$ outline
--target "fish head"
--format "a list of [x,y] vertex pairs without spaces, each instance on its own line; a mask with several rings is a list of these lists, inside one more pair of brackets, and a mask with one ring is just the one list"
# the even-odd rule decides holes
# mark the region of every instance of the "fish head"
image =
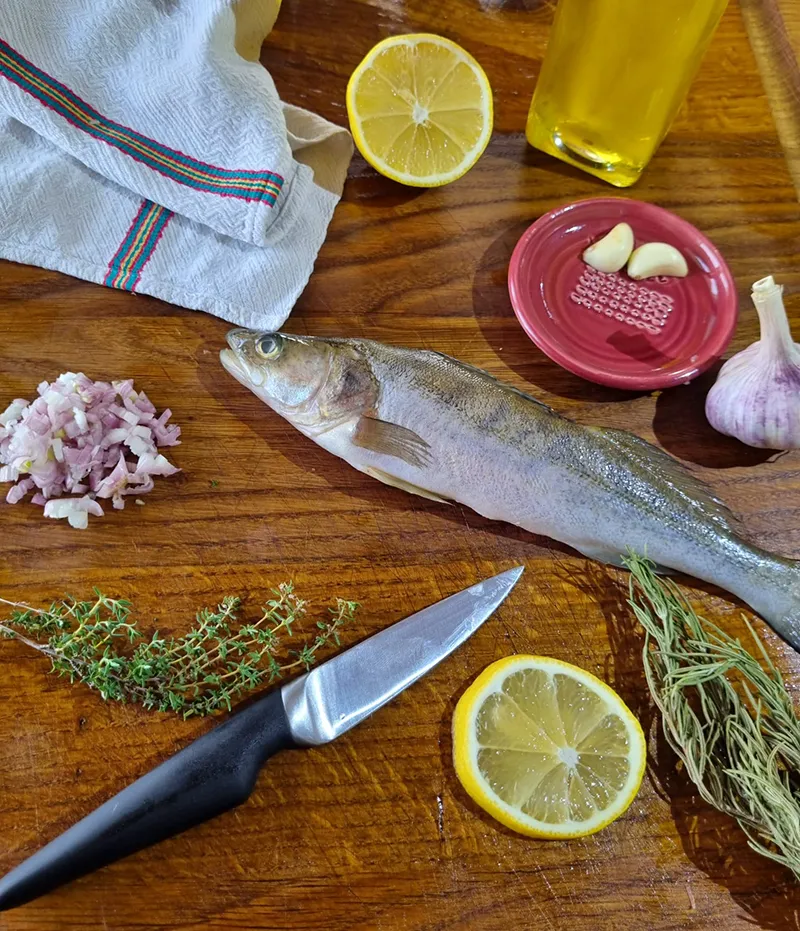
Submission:
[[359,415],[373,406],[377,398],[377,387],[367,360],[354,341],[298,336],[277,332],[262,332],[246,329],[234,329],[227,334],[228,349],[221,350],[220,360],[227,371],[275,411],[306,432],[325,429]]

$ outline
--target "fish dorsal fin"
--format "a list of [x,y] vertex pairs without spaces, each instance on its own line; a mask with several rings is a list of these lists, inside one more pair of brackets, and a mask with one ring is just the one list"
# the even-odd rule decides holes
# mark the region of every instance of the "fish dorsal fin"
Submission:
[[432,460],[429,444],[415,432],[405,427],[379,419],[370,415],[362,415],[357,424],[352,439],[353,444],[377,453],[395,457],[413,466],[426,467]]
[[528,400],[557,417],[562,416],[548,405],[531,395],[503,381],[484,370],[466,363],[446,354],[435,351],[429,350],[430,355],[443,359],[448,363],[477,376],[504,389]]
[[441,503],[452,504],[453,502],[437,494],[400,478],[375,467],[367,467],[365,470],[370,476],[386,484],[404,491]]
[[666,479],[676,491],[701,509],[707,517],[727,529],[733,529],[738,522],[736,517],[705,482],[686,468],[680,461],[647,441],[626,431],[608,428],[586,427],[592,432],[603,437],[606,441],[635,461],[643,469],[662,479]]

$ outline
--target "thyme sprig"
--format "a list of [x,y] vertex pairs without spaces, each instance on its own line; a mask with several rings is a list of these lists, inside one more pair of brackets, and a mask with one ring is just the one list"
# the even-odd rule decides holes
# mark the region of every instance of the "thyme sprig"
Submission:
[[632,554],[624,561],[630,570],[629,602],[645,631],[644,666],[649,689],[660,710],[665,736],[684,764],[687,773],[705,801],[736,819],[746,834],[751,848],[789,868],[800,880],[800,723],[782,678],[749,621],[744,620],[757,648],[757,656],[710,621],[698,616],[674,582],[657,577],[653,562]]
[[240,620],[241,599],[227,596],[214,610],[206,608],[197,612],[195,626],[181,637],[165,636],[157,631],[146,637],[131,617],[132,605],[124,599],[109,598],[96,589],[94,600],[80,601],[69,598],[52,603],[46,610],[0,599],[12,608],[9,618],[0,625],[0,636],[16,639],[50,658],[53,672],[99,691],[104,700],[138,703],[148,709],[181,713],[184,717],[212,714],[222,709],[230,710],[235,700],[294,671],[310,669],[323,647],[340,644],[339,629],[354,618],[358,603],[337,598],[326,619],[316,622],[316,634],[293,649],[286,649],[286,641],[295,636],[293,629],[307,615],[308,603],[296,595],[292,583],[283,583],[275,590],[256,621],[245,623]]

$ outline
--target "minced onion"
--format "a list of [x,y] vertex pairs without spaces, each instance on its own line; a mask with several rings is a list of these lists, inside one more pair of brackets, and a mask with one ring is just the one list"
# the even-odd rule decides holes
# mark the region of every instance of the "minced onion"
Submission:
[[111,500],[113,508],[123,509],[126,495],[140,496],[152,490],[154,476],[167,476],[179,471],[158,449],[179,444],[180,427],[168,423],[172,413],[168,408],[159,415],[145,393],[134,391],[133,381],[94,382],[82,373],[67,372],[51,383],[43,382],[38,386],[38,398],[31,402],[16,398],[0,416],[0,482],[15,482],[6,494],[6,502],[17,503],[33,492],[31,502],[44,507],[44,516],[67,520],[72,527],[86,528],[89,515],[103,516],[100,500]]

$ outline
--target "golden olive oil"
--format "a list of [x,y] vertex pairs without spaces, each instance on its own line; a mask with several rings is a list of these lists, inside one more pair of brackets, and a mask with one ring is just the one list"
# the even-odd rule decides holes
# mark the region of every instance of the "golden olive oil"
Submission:
[[526,131],[529,143],[621,187],[634,183],[664,137],[683,100],[728,0],[559,0],[546,55],[532,101]]

